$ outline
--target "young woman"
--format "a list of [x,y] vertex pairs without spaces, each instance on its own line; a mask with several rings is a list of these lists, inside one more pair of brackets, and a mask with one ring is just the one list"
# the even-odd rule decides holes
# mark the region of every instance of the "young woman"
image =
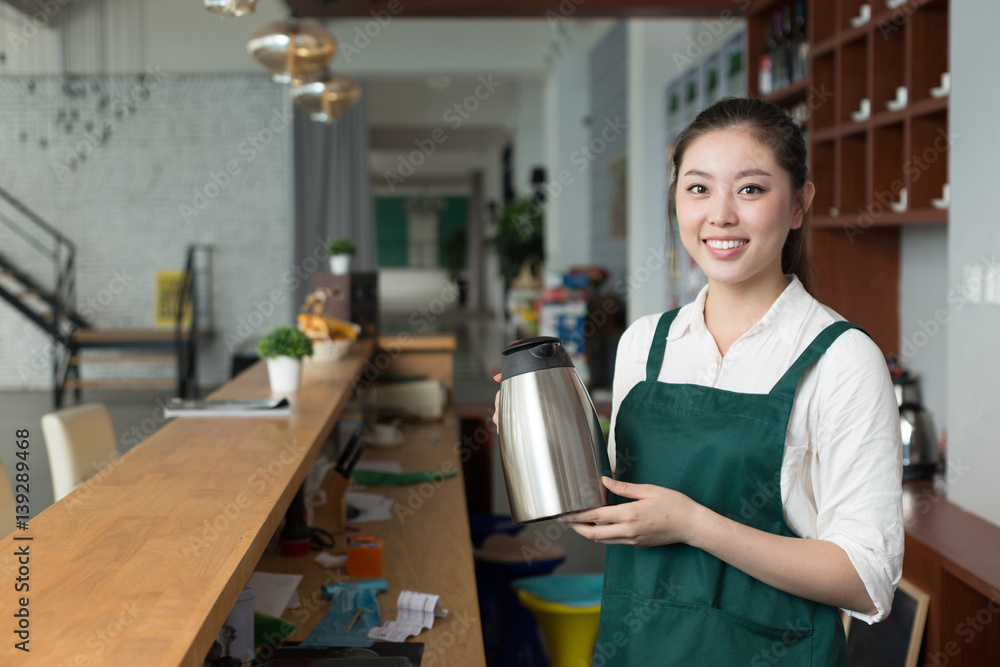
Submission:
[[801,131],[780,108],[754,99],[726,99],[703,111],[677,139],[670,188],[683,244],[709,280],[694,302],[665,314],[641,318],[629,327],[620,342],[615,371],[610,455],[615,479],[605,479],[612,505],[563,518],[578,533],[608,547],[595,665],[847,666],[846,645],[838,607],[871,624],[888,614],[902,562],[901,447],[897,405],[884,358],[869,336],[811,297],[802,224],[815,192],[807,177],[806,149]]

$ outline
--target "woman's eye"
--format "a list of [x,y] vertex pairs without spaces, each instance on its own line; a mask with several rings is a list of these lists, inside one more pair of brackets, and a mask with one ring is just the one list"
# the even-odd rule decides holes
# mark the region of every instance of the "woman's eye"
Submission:
[[753,195],[757,195],[761,194],[765,191],[758,186],[754,185],[748,185],[741,188],[740,193],[744,194]]
[[707,193],[707,189],[702,185],[694,184],[686,189],[694,194],[703,194]]

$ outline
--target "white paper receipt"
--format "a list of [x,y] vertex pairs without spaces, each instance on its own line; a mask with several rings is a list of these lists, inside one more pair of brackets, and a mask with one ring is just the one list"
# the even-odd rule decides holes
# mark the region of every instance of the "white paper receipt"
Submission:
[[441,606],[438,595],[428,594],[404,590],[400,593],[397,604],[398,611],[396,620],[386,622],[382,627],[372,628],[368,634],[369,638],[395,642],[403,642],[409,637],[418,635],[425,629],[429,629],[433,627],[435,617],[440,618],[445,618],[449,612]]

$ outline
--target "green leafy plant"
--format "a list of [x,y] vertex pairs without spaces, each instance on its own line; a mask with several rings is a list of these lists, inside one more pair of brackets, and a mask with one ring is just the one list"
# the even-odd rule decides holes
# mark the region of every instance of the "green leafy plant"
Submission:
[[442,245],[441,254],[441,265],[448,270],[450,279],[454,281],[458,279],[462,270],[466,267],[467,234],[465,229],[458,229],[453,232]]
[[308,335],[293,326],[280,326],[275,328],[260,341],[257,351],[259,356],[264,359],[275,358],[281,356],[287,356],[295,359],[313,355],[313,344]]
[[356,252],[356,245],[350,239],[344,238],[334,238],[328,242],[324,249],[325,256],[344,255],[349,255],[353,256]]
[[496,250],[499,261],[500,270],[506,284],[510,283],[519,272],[523,262],[530,257],[535,256],[544,261],[544,215],[540,204],[529,198],[522,198],[512,202],[501,210],[493,235],[487,242]]

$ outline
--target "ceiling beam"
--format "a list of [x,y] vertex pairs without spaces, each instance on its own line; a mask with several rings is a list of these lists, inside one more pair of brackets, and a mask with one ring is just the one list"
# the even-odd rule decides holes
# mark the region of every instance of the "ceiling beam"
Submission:
[[716,17],[727,10],[734,15],[742,15],[749,0],[484,0],[285,0],[302,17],[333,18],[368,17],[386,12],[408,18],[421,17],[448,18],[532,18],[560,17],[575,18],[680,17]]

